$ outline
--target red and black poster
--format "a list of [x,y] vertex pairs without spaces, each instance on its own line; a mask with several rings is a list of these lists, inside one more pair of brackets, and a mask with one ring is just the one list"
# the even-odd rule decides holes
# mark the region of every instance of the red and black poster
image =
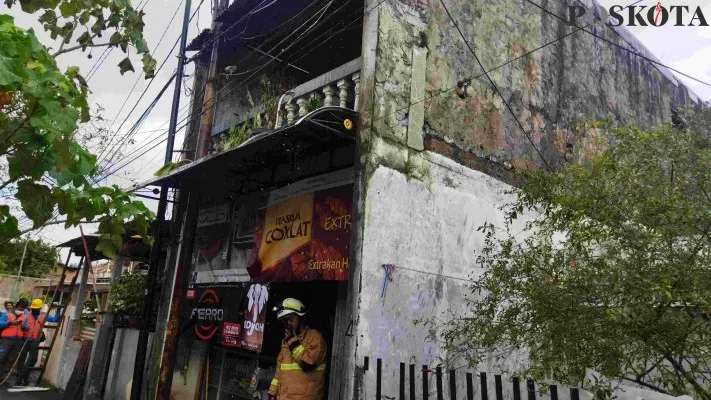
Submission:
[[251,277],[254,282],[285,282],[323,280],[348,280],[353,187],[352,182],[352,170],[345,170],[299,182],[271,193],[268,206],[258,212],[253,247],[247,268]]
[[196,340],[216,342],[228,347],[239,347],[254,351],[261,351],[269,294],[268,287],[260,284],[253,284],[245,286],[197,287],[190,289],[194,291],[194,298],[187,301],[185,309],[187,314],[184,319],[190,325],[189,330]]

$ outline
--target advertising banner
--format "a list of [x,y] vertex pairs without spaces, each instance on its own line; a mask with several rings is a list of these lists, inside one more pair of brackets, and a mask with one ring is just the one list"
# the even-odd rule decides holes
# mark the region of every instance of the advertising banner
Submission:
[[194,338],[203,341],[218,342],[227,347],[239,347],[257,352],[261,350],[266,319],[269,294],[268,287],[260,284],[253,284],[248,287],[232,286],[204,287],[197,287],[190,289],[195,292],[192,299],[186,299],[185,320],[189,325],[186,329],[190,331]]
[[260,351],[262,346],[267,312],[267,304],[269,297],[268,287],[260,284],[252,284],[249,289],[247,295],[247,306],[243,326],[243,333],[241,336],[241,347],[255,351]]
[[298,182],[287,187],[271,193],[267,207],[259,211],[257,216],[253,248],[249,260],[247,268],[254,282],[287,282],[321,280],[348,280],[353,185],[352,168]]
[[198,213],[198,219],[195,240],[195,248],[193,254],[193,267],[190,279],[190,284],[207,284],[237,282],[247,282],[250,278],[244,264],[236,264],[227,260],[232,234],[232,228],[230,208],[230,202],[218,206],[200,209]]

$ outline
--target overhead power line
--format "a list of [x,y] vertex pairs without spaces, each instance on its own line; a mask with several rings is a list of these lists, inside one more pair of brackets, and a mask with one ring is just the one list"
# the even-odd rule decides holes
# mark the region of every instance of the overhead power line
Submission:
[[[711,83],[706,82],[676,69],[659,61],[641,54],[633,50],[601,36],[591,31],[584,28],[580,29],[606,43],[635,55],[649,62],[666,68],[692,80],[707,86],[711,87]],[[571,23],[571,22],[531,0],[524,0],[546,13],[566,23]],[[577,25],[572,25],[577,27]]]
[[[138,127],[145,119],[155,106],[176,77],[175,72],[171,77],[166,83],[152,102],[144,111],[139,120],[133,127]],[[100,177],[98,181],[103,180],[109,176],[105,175],[104,177]],[[129,134],[132,132],[129,130]],[[102,169],[102,172],[106,169]],[[108,160],[109,162],[112,160]]]
[[[228,96],[236,90],[252,82],[258,78],[257,74],[267,68],[275,59],[271,57],[273,51],[277,49],[293,35],[297,33],[299,29],[308,23],[312,17],[295,30],[289,35],[283,39],[258,59],[257,62],[267,58],[267,61],[262,64],[257,70],[242,80],[231,86],[233,87],[226,86],[218,91],[213,98],[217,99],[221,96]],[[212,104],[205,108],[200,112],[190,118],[191,122],[202,116],[202,115],[216,106],[219,101],[213,101]],[[301,40],[308,31],[303,32],[286,47],[279,50],[282,52],[289,50]],[[351,23],[355,23],[358,19],[362,19],[366,15],[382,4],[386,0],[381,0],[378,4],[370,9],[358,18],[354,19]],[[353,0],[348,0],[332,13],[336,13]],[[309,30],[314,28],[316,24],[312,24],[309,28]],[[327,19],[321,21],[321,24],[326,23]],[[204,45],[201,51],[205,49]],[[285,63],[290,60],[284,60]]]
[[[118,135],[124,125],[138,106],[156,77],[152,77],[148,84],[135,103],[133,107],[126,116],[118,128],[114,132],[110,139],[109,143],[113,143],[113,139]],[[172,54],[179,42],[182,35],[181,33],[176,40],[171,49],[163,60],[158,68],[155,72],[156,76],[157,76]],[[124,143],[128,140],[129,136],[125,134],[116,144],[112,145],[108,153],[109,155],[114,150],[118,151]],[[194,18],[197,12],[205,0],[201,0],[196,9],[190,18],[190,22]],[[108,159],[108,162],[111,162],[116,153],[113,153],[110,157],[108,156],[104,157],[103,163]],[[102,152],[97,159],[101,163],[100,159],[104,152]],[[130,92],[124,102],[125,105],[131,93]]]
[[[91,80],[91,79],[96,73],[101,66],[113,51],[114,47],[105,47],[103,51],[88,73],[86,77],[87,82]],[[136,8],[142,11],[150,0],[142,0]]]

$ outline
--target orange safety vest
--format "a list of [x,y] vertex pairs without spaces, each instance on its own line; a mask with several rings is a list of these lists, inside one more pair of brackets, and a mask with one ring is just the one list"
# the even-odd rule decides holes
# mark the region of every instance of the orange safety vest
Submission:
[[[24,333],[21,328],[22,327],[22,323],[17,325],[9,326],[2,330],[0,337],[5,338],[15,338],[22,337],[23,333]],[[19,319],[19,320],[24,322],[24,314],[18,317],[14,312],[7,314],[7,319],[8,323]]]
[[41,338],[44,324],[46,320],[46,314],[41,314],[36,318],[30,311],[26,317],[29,328],[26,332],[21,330],[20,337],[27,339],[38,340]]

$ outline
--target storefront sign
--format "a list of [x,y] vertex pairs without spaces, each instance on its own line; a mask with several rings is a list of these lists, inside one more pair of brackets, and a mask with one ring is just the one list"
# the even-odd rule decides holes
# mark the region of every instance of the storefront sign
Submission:
[[241,331],[241,325],[237,323],[225,322],[223,325],[222,337],[221,341],[223,345],[230,347],[240,347]]
[[324,280],[348,280],[352,201],[352,170],[349,169],[299,182],[271,193],[268,206],[258,213],[254,248],[248,264],[249,273],[255,282],[282,282]]
[[203,292],[196,307],[192,308],[190,319],[194,322],[194,330],[196,337],[201,340],[208,341],[212,339],[218,331],[218,327],[222,322],[224,318],[224,310],[219,298],[214,290],[210,289]]
[[249,282],[249,274],[243,265],[236,265],[227,261],[232,232],[232,226],[230,216],[230,202],[214,207],[199,209],[195,245],[193,268],[190,279],[190,284],[208,284],[238,282]]
[[204,341],[217,341],[226,346],[241,346],[241,336],[244,317],[243,309],[246,302],[246,287],[196,287],[191,289],[193,299],[187,298],[184,317],[184,322],[193,325],[190,330],[196,339]]
[[236,286],[196,287],[192,289],[195,294],[195,299],[186,301],[184,320],[193,325],[191,331],[196,339],[204,341],[217,342],[228,347],[239,347],[254,351],[260,351],[262,347],[269,295],[268,287],[260,284],[253,284],[247,287]]

